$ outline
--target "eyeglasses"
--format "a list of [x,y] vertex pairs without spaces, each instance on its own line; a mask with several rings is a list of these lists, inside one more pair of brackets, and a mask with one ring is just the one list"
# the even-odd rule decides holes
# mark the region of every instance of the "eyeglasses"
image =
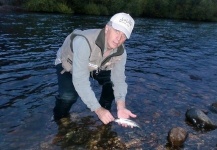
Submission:
[[127,39],[126,35],[122,32],[116,29],[115,29],[111,26],[110,26],[114,32],[115,32],[117,36],[120,36],[120,39],[123,40],[123,41]]

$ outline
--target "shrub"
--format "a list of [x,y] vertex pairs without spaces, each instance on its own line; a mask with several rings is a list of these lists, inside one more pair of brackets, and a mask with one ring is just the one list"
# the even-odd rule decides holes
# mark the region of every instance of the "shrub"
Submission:
[[55,0],[40,0],[34,1],[36,0],[31,0],[24,4],[24,6],[25,8],[30,11],[41,12],[55,12],[68,13],[72,13],[72,10],[63,3],[60,3]]
[[57,12],[64,13],[73,13],[72,9],[67,6],[67,5],[62,3],[58,3],[57,6]]
[[100,11],[100,15],[109,15],[109,12],[106,6],[100,5],[98,7]]
[[91,3],[86,5],[85,4],[84,10],[85,14],[92,15],[100,15],[100,11],[98,6],[95,4]]

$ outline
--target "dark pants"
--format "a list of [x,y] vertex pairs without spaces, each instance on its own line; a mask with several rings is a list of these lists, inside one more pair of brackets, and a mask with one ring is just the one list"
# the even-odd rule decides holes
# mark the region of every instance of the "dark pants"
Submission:
[[[72,82],[72,74],[68,72],[66,72],[62,74],[60,73],[63,69],[61,64],[58,64],[56,67],[57,74],[58,80],[58,92],[59,94],[60,95],[56,96],[56,101],[54,109],[53,108],[54,118],[56,120],[58,120],[69,115],[69,112],[72,105],[77,101],[78,97],[78,95],[76,91]],[[101,96],[99,102],[101,106],[108,110],[112,109],[111,108],[112,102],[114,100],[114,96],[112,87],[113,85],[110,79],[111,73],[111,71],[100,71],[97,75],[96,72],[93,72],[93,78],[97,80],[100,85],[102,85],[102,89]]]

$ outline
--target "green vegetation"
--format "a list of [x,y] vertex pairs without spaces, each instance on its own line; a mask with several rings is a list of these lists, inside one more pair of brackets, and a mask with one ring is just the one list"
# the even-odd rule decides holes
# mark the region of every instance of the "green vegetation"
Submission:
[[39,12],[54,12],[67,13],[71,13],[73,12],[72,9],[67,6],[65,2],[59,2],[56,0],[30,0],[28,1],[24,4],[24,6],[25,8],[30,11]]
[[197,20],[202,21],[217,21],[217,0],[27,0],[24,7],[31,11],[53,12],[70,13],[92,15],[112,15],[117,12],[125,12],[129,13],[133,16],[144,17],[167,18],[176,19]]

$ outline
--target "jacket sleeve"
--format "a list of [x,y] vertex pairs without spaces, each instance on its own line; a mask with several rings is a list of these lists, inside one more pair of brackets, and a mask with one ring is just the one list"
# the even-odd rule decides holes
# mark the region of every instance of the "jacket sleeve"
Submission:
[[125,99],[127,92],[127,87],[128,87],[126,82],[124,81],[126,80],[125,71],[126,60],[127,56],[126,51],[124,51],[124,54],[123,52],[122,57],[120,61],[115,64],[113,69],[111,71],[111,79],[114,85],[113,87],[115,99],[115,101],[120,100],[126,101],[125,100]]
[[74,54],[73,55],[72,78],[74,86],[78,94],[81,98],[81,99],[87,106],[91,111],[95,111],[97,109],[101,107],[91,87],[90,80],[89,82],[90,73],[88,68],[90,52],[90,48],[85,38],[81,36],[78,36],[74,38],[73,43],[73,50]]

